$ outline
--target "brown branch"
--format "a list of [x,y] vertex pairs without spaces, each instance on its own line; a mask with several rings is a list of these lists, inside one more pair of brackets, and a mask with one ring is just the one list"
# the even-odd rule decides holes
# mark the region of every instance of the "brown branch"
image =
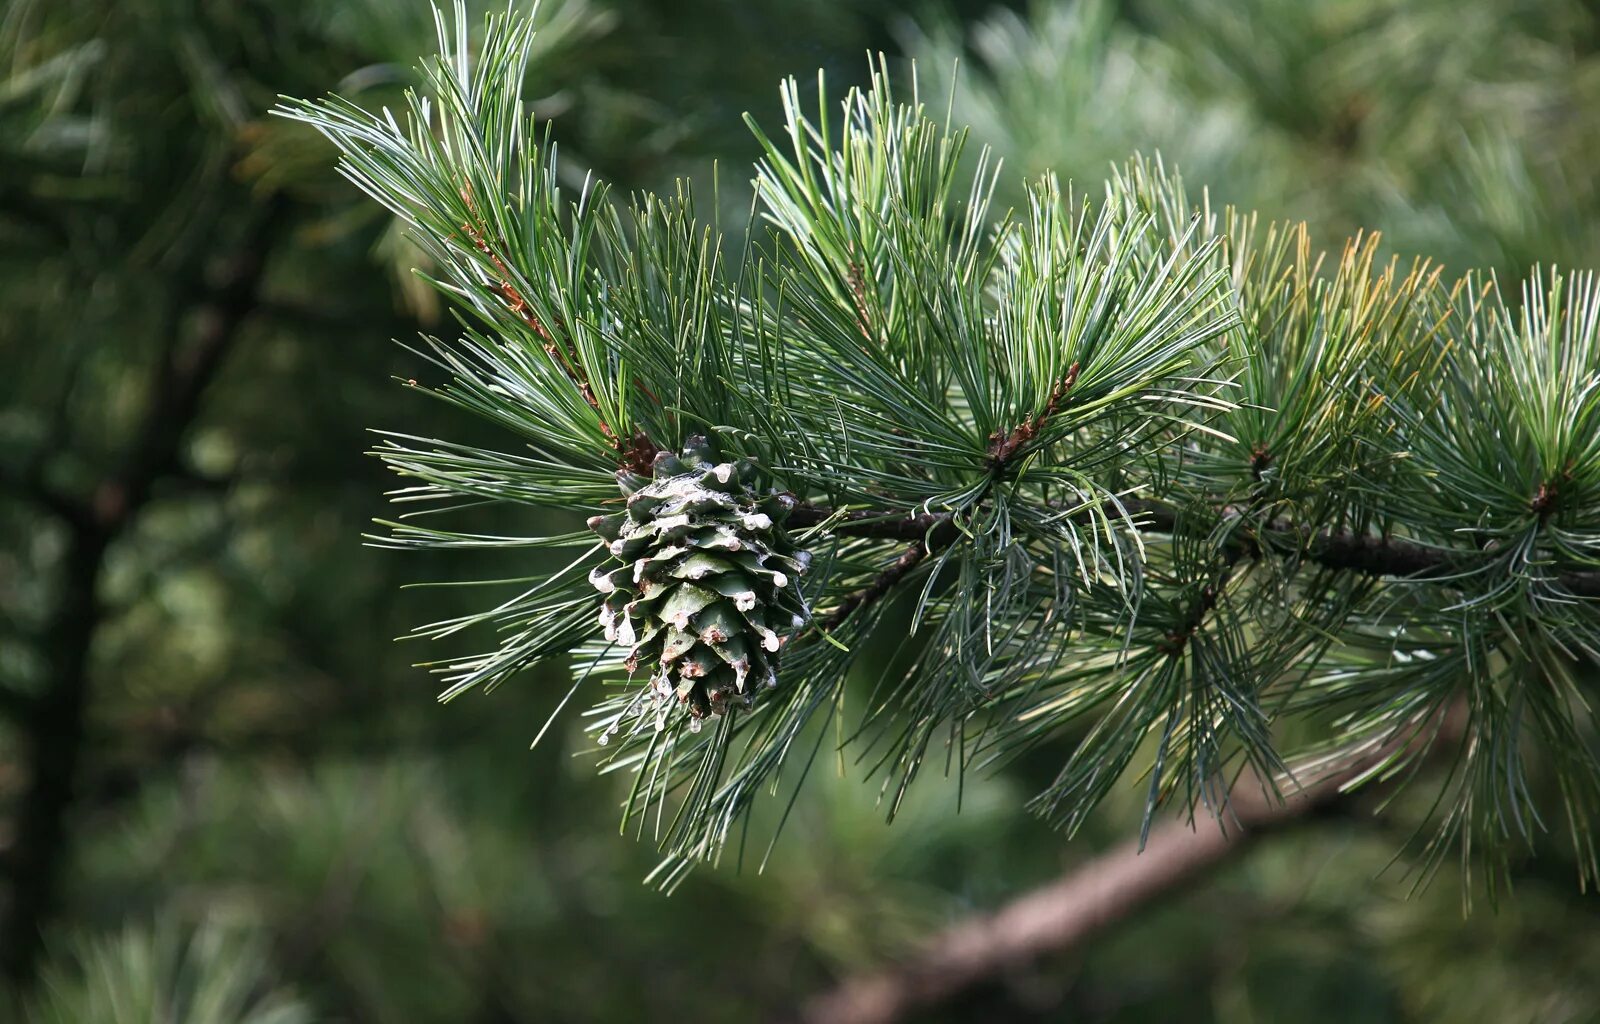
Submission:
[[1262,835],[1303,823],[1353,802],[1354,797],[1343,788],[1401,751],[1451,748],[1465,725],[1459,708],[1416,731],[1366,750],[1281,799],[1268,796],[1258,784],[1235,785],[1222,823],[1171,821],[1152,830],[1142,850],[1137,838],[1128,840],[1043,887],[1027,893],[993,913],[962,922],[939,935],[913,956],[880,972],[847,979],[843,984],[806,1002],[798,1018],[802,1024],[893,1024],[940,1004],[985,981],[1028,964],[1047,954],[1069,950],[1199,879],[1206,872],[1244,850]]
[[1157,647],[1162,653],[1174,658],[1181,655],[1215,609],[1232,573],[1234,561],[1230,560],[1213,578],[1202,586],[1182,622],[1169,631]]

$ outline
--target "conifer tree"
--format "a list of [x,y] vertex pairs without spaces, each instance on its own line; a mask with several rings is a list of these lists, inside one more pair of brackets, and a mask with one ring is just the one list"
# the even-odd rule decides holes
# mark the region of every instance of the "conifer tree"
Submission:
[[[992,201],[1003,171],[876,68],[869,87],[811,104],[787,81],[781,131],[760,129],[754,223],[739,246],[697,215],[690,190],[615,201],[600,183],[565,184],[555,150],[519,97],[533,36],[526,21],[492,18],[475,49],[460,10],[441,21],[441,52],[400,114],[373,113],[337,99],[287,102],[282,111],[330,137],[350,178],[407,224],[460,331],[426,341],[433,368],[414,387],[503,427],[500,449],[390,434],[379,453],[404,481],[387,545],[557,551],[565,564],[473,614],[422,628],[421,636],[499,631],[483,653],[436,662],[449,698],[566,657],[605,767],[631,779],[623,821],[661,844],[663,883],[742,838],[739,824],[760,791],[796,786],[838,724],[850,661],[898,602],[910,609],[911,635],[844,749],[877,767],[892,810],[932,756],[941,771],[979,770],[1030,751],[1053,752],[1061,771],[1031,807],[1070,831],[1115,786],[1137,779],[1148,813],[1174,803],[1224,817],[1235,777],[1286,790],[1361,764],[1364,778],[1397,777],[1436,747],[1453,766],[1439,796],[1434,850],[1501,856],[1560,817],[1591,874],[1599,779],[1589,707],[1600,657],[1600,295],[1590,274],[1540,268],[1519,286],[1383,257],[1375,234],[1359,234],[1324,258],[1306,227],[1213,207],[1157,159],[1133,159],[1093,198],[1039,175],[1007,211]],[[470,508],[500,502],[572,513],[572,531],[543,537],[473,532]],[[1558,809],[1534,800],[1534,773],[1556,780]]]

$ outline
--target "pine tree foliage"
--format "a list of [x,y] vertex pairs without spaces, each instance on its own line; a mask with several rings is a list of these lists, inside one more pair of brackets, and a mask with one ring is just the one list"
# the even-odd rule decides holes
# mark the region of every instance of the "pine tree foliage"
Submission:
[[29,1024],[77,1024],[89,1021],[160,1021],[175,1024],[305,1024],[313,1019],[310,1009],[271,977],[267,944],[258,934],[213,918],[188,933],[172,926],[128,927],[118,934],[70,943],[44,973],[40,992],[28,1001],[21,1018]]
[[[911,637],[846,744],[882,772],[891,811],[931,754],[958,773],[1043,747],[1064,761],[1035,809],[1069,829],[1130,776],[1147,789],[1149,812],[1170,803],[1224,814],[1228,783],[1249,765],[1270,786],[1375,755],[1372,778],[1400,774],[1432,747],[1451,747],[1454,767],[1439,803],[1439,853],[1458,836],[1498,857],[1548,826],[1529,773],[1554,775],[1568,829],[1593,868],[1590,817],[1600,800],[1589,700],[1600,661],[1600,298],[1591,275],[1541,270],[1519,288],[1384,259],[1368,234],[1323,257],[1303,224],[1270,225],[1192,194],[1159,160],[1130,162],[1094,202],[1041,175],[1009,212],[992,201],[1001,170],[928,114],[915,89],[902,101],[880,64],[869,87],[809,105],[788,81],[782,131],[758,134],[755,223],[739,248],[697,217],[690,191],[613,201],[602,185],[563,186],[556,154],[519,97],[533,36],[525,20],[490,18],[474,43],[461,10],[439,22],[442,51],[401,114],[372,113],[340,100],[288,101],[282,111],[329,136],[350,179],[405,221],[461,320],[459,337],[427,339],[440,383],[418,386],[505,429],[504,451],[395,434],[379,452],[407,484],[395,497],[417,508],[390,525],[389,545],[565,550],[564,569],[508,584],[514,593],[481,613],[423,628],[422,636],[498,630],[490,650],[437,664],[449,698],[567,655],[579,691],[600,694],[589,720],[606,768],[632,778],[623,822],[662,844],[664,883],[723,849],[759,792],[796,786],[837,724],[851,660],[897,602],[910,609]],[[618,535],[482,536],[434,517],[486,502],[522,503],[649,531],[620,557],[637,557],[675,527],[632,504],[678,474],[673,453],[703,442],[755,492],[793,503],[782,534],[807,560],[772,690],[703,727],[699,698],[650,704],[650,675],[590,580],[615,580]],[[687,580],[701,551],[674,547],[612,586]]]
[[1486,0],[1468,7],[1445,0],[1319,0],[1290,4],[1269,0],[1038,0],[1021,13],[1001,8],[968,26],[948,17],[928,17],[906,39],[929,93],[951,94],[955,120],[974,125],[982,141],[1025,175],[1051,170],[1069,179],[1094,182],[1130,152],[1158,150],[1224,202],[1308,221],[1324,239],[1378,223],[1395,251],[1428,255],[1454,268],[1487,267],[1522,278],[1539,262],[1586,265],[1595,258],[1600,197],[1588,171],[1598,139],[1588,111],[1596,100],[1595,12],[1582,0]]

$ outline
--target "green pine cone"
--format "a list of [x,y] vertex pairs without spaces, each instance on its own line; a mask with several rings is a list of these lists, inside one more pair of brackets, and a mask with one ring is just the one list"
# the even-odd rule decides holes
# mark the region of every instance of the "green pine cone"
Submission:
[[752,459],[718,463],[705,437],[690,437],[680,455],[661,451],[654,460],[651,478],[618,474],[628,504],[624,512],[591,518],[587,525],[605,540],[620,565],[596,567],[589,579],[604,596],[599,617],[607,639],[631,648],[626,664],[630,673],[647,668],[657,699],[685,704],[695,720],[751,705],[757,686],[776,687],[778,652],[790,635],[808,616],[795,579],[809,566],[810,553],[796,550],[781,526],[796,502],[789,494],[759,494],[753,486],[758,472]]

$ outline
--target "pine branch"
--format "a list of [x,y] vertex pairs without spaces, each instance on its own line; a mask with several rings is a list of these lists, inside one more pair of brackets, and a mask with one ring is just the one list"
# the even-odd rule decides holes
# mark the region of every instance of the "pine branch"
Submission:
[[[1273,722],[1309,708],[1337,709],[1343,739],[1382,733],[1419,701],[1446,700],[1462,683],[1514,699],[1473,705],[1480,748],[1506,751],[1441,813],[1448,827],[1524,829],[1521,734],[1563,773],[1566,819],[1584,844],[1600,771],[1588,750],[1581,674],[1600,646],[1600,390],[1600,283],[1586,274],[1534,278],[1517,304],[1480,277],[1447,286],[1433,266],[1383,264],[1376,236],[1358,235],[1326,266],[1302,226],[1258,228],[1252,216],[1197,203],[1158,162],[1133,161],[1093,204],[1044,175],[1009,215],[993,216],[994,172],[986,154],[964,184],[963,136],[895,98],[886,72],[812,116],[794,80],[783,85],[784,126],[776,141],[758,128],[757,211],[768,227],[732,266],[686,192],[614,206],[600,186],[563,200],[553,153],[520,97],[532,37],[527,22],[491,17],[475,54],[448,28],[402,123],[343,101],[291,102],[281,109],[334,141],[346,174],[410,225],[468,326],[460,339],[428,342],[451,381],[435,393],[515,434],[515,452],[399,437],[382,454],[411,485],[400,500],[512,501],[580,514],[616,536],[486,537],[408,523],[394,527],[400,546],[582,547],[568,567],[498,606],[421,631],[443,637],[471,625],[504,627],[493,650],[439,663],[452,695],[568,653],[587,676],[653,672],[649,686],[622,687],[594,713],[608,762],[650,782],[641,804],[682,792],[682,815],[663,840],[674,868],[714,853],[848,670],[848,649],[821,634],[869,628],[860,612],[941,567],[912,614],[915,647],[865,727],[884,737],[881,765],[909,784],[939,729],[983,764],[1091,724],[1037,807],[1070,828],[1153,750],[1147,805],[1209,793],[1234,755],[1266,771],[1281,766]],[[649,472],[658,444],[698,435],[740,465],[781,467],[785,497],[755,495],[773,481],[757,467],[734,487],[729,463]],[[728,638],[747,629],[783,661],[759,695],[717,682],[690,714],[671,700],[750,668]],[[827,575],[805,587],[818,629],[799,635],[804,611],[771,605],[816,554]],[[663,683],[702,642],[720,653],[697,659],[682,691]],[[764,560],[791,541],[809,549],[777,568]],[[819,495],[850,495],[854,508],[808,504]],[[768,497],[793,511],[776,519],[755,508]],[[679,727],[717,717],[709,736]]]
[[[1259,553],[1263,550],[1302,551],[1304,559],[1330,570],[1351,572],[1367,576],[1447,583],[1484,566],[1493,553],[1442,549],[1401,538],[1360,535],[1348,531],[1310,530],[1281,519],[1260,529],[1231,535],[1225,551],[1234,556]],[[902,540],[925,538],[936,547],[947,545],[961,535],[952,513],[921,513],[908,516],[855,508],[841,513],[827,506],[807,504],[797,506],[790,520],[795,528],[810,528],[832,521],[830,531],[839,536]],[[1178,527],[1180,512],[1174,507],[1154,500],[1122,498],[1119,503],[1141,531],[1169,535]],[[1573,570],[1554,574],[1563,586],[1576,597],[1600,599],[1600,571]],[[1122,515],[1118,509],[1102,506],[1107,515]],[[1089,512],[1081,512],[1077,518],[1088,522]],[[1217,511],[1219,520],[1229,513]]]

